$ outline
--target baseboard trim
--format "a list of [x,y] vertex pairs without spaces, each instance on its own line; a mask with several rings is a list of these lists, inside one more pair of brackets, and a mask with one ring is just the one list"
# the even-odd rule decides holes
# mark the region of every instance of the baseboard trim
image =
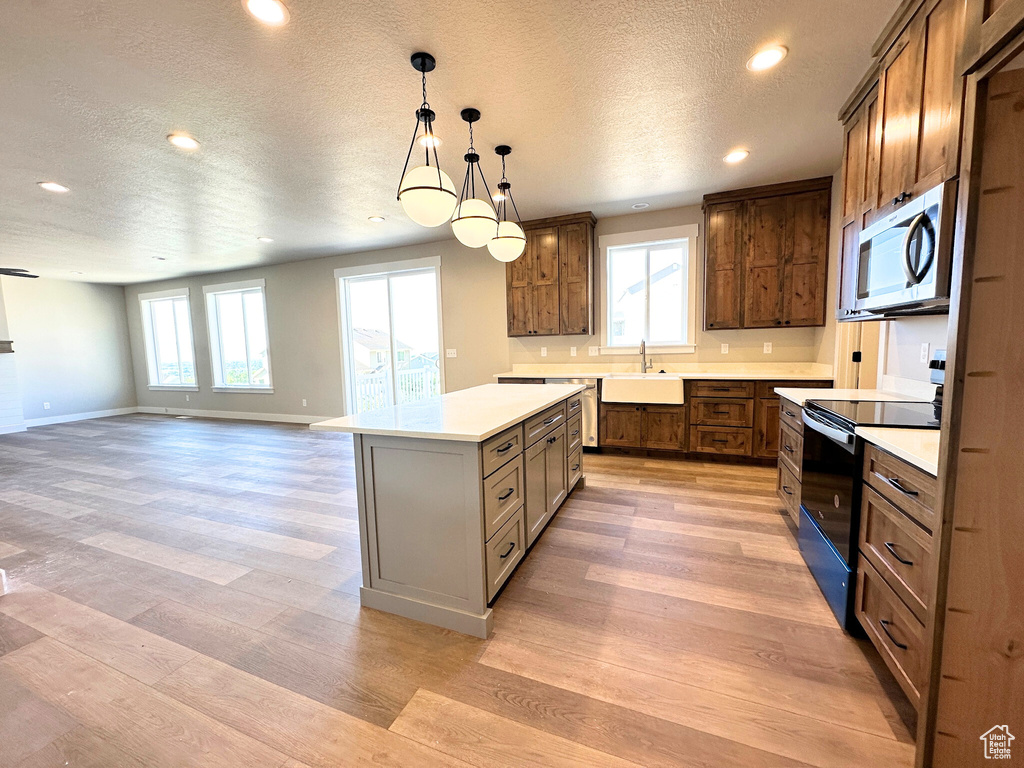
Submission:
[[0,435],[10,434],[24,432],[27,428],[25,423],[19,423],[21,424],[11,425],[0,427]]
[[251,421],[260,421],[284,423],[306,424],[327,420],[334,417],[322,416],[310,416],[290,414],[275,414],[251,412],[242,412],[164,407],[141,406],[134,410],[139,413],[158,415],[189,416],[199,418]]
[[25,420],[25,426],[29,428],[107,417],[131,414],[138,412],[138,408],[134,407],[123,408],[61,415],[56,416]]

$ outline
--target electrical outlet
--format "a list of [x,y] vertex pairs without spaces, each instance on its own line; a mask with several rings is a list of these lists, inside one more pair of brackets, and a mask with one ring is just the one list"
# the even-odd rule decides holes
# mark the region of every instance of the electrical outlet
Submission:
[[763,346],[763,350],[764,354],[771,354],[772,352],[773,346],[772,342],[764,342]]
[[457,356],[457,350],[455,349],[446,349],[446,357],[449,358],[456,358]]
[[572,357],[576,357],[577,355],[577,347],[575,346],[571,346],[570,349],[570,356]]
[[600,348],[597,346],[590,346],[588,350],[589,356],[598,356],[600,353]]
[[920,355],[920,363],[928,363],[930,358],[930,343],[925,342],[921,344]]
[[546,357],[547,355],[547,347],[546,346],[540,348],[540,356],[542,357]]
[[190,402],[190,395],[188,394],[187,393],[185,397],[186,401],[186,402]]
[[728,354],[729,352],[729,344],[727,343],[722,343],[721,346],[721,354]]
[[51,406],[52,405],[48,402],[43,402],[43,409],[46,410],[50,410]]
[[302,405],[303,407],[307,407],[307,401],[306,399],[302,399]]

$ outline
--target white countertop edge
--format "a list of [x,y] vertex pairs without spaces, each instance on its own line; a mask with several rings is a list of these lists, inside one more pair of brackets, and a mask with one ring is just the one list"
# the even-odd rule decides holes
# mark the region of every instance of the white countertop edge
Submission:
[[778,387],[773,390],[781,397],[803,407],[807,400],[832,400],[847,401],[860,400],[883,401],[919,402],[931,402],[931,397],[926,398],[909,394],[876,389],[841,389],[819,388]]
[[[649,374],[657,373],[661,376],[690,380],[713,380],[796,381],[829,381],[833,379],[832,373],[812,372],[788,372],[782,371],[760,372],[746,370],[734,372],[716,372],[712,371],[688,372],[668,371],[663,374],[652,370]],[[637,371],[570,371],[563,372],[506,372],[494,374],[493,378],[557,379],[601,379],[613,377],[638,376],[645,375]]]
[[335,424],[342,419],[333,419],[308,425],[310,430],[413,438],[420,439],[445,440],[460,442],[482,442],[507,429],[520,423],[568,398],[585,390],[585,385],[555,385],[564,387],[566,393],[546,400],[543,405],[537,406],[502,421],[500,425],[479,433],[422,430]]
[[940,434],[939,430],[925,429],[909,429],[874,427],[855,427],[855,433],[867,441],[933,476],[937,477]]

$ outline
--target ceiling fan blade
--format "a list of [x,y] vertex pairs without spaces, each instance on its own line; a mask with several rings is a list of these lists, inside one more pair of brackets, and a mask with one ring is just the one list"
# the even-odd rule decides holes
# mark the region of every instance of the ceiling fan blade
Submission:
[[30,274],[27,270],[19,268],[0,268],[0,275],[3,275],[15,277],[38,278],[38,275]]

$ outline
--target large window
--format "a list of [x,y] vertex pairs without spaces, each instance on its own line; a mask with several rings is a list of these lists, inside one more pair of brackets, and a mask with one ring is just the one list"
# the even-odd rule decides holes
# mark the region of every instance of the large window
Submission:
[[205,286],[212,364],[215,390],[229,390],[272,391],[272,382],[265,300],[265,281],[257,280],[223,285]]
[[143,325],[149,375],[149,385],[151,389],[197,389],[197,383],[188,288],[139,295]]
[[335,270],[339,281],[345,384],[349,413],[356,413],[414,401],[441,394],[444,390],[441,348],[439,259],[423,259],[368,267]]
[[601,248],[604,258],[604,297],[603,353],[633,352],[643,340],[651,348],[683,352],[692,351],[695,339],[695,271],[696,225],[654,231],[601,237]]

